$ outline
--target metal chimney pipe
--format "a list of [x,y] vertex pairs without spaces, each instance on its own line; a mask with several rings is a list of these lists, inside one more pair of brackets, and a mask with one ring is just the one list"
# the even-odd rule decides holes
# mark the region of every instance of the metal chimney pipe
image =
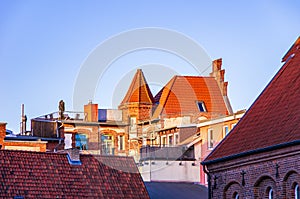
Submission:
[[22,135],[25,134],[26,130],[26,126],[27,118],[26,119],[24,104],[21,104],[21,119],[20,128],[20,132]]

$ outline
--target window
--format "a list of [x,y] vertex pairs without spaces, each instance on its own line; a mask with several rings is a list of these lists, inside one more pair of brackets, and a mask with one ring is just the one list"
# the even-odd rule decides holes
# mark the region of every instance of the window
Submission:
[[101,142],[102,148],[102,154],[107,155],[114,155],[114,151],[113,136],[111,135],[103,135],[101,136],[101,140],[102,144]]
[[212,149],[213,147],[213,130],[212,129],[208,129],[208,149]]
[[273,191],[271,187],[268,193],[268,199],[273,199]]
[[169,135],[168,138],[168,146],[173,146],[173,135]]
[[175,133],[174,136],[175,138],[174,143],[176,146],[179,142],[179,134],[177,133]]
[[161,144],[162,146],[166,146],[167,143],[166,136],[162,136],[161,139]]
[[124,135],[120,135],[119,137],[119,141],[118,148],[120,150],[125,150],[125,142]]
[[198,101],[197,104],[198,108],[200,112],[206,112],[207,111],[205,105],[203,101]]
[[235,127],[236,123],[235,123],[231,125],[231,129],[233,129]]
[[81,150],[86,150],[88,149],[88,145],[87,136],[84,134],[76,134],[75,137],[75,147],[77,147]]
[[297,183],[294,189],[295,194],[294,192],[295,195],[295,199],[300,199],[299,186]]
[[65,133],[64,136],[65,136],[64,143],[65,143],[65,147],[63,148],[67,149],[72,148],[72,134],[69,134]]
[[236,191],[233,195],[233,199],[239,199],[239,195]]
[[130,130],[132,131],[136,131],[136,117],[131,117],[130,120]]
[[229,132],[229,127],[228,126],[224,126],[223,131],[224,131],[223,135],[224,134],[225,137]]

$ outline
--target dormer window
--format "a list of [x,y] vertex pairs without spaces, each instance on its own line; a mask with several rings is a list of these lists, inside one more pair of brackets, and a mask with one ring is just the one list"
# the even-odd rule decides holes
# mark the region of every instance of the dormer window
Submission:
[[205,105],[203,101],[197,101],[197,105],[200,112],[207,112]]

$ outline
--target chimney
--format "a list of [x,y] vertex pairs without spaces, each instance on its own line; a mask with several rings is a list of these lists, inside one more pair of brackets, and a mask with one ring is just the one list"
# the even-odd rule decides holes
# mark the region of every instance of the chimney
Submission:
[[6,124],[8,123],[2,123],[1,121],[0,126],[0,144],[2,147],[3,148],[4,148],[3,145],[6,134]]
[[90,100],[89,103],[86,105],[84,105],[84,111],[85,117],[85,121],[90,122],[98,122],[98,104],[93,104]]
[[80,150],[76,148],[72,148],[70,149],[66,149],[65,151],[67,152],[67,156],[68,160],[71,165],[81,165],[80,156]]
[[222,68],[222,58],[219,59],[215,60],[214,60],[212,64],[212,72],[210,74],[211,77],[214,77],[218,84],[220,89],[223,96],[227,96],[227,90],[228,82],[224,82],[225,72],[225,70],[220,68]]
[[25,114],[25,110],[24,105],[23,103],[21,106],[21,116],[20,131],[21,135],[24,135],[26,133],[27,117]]

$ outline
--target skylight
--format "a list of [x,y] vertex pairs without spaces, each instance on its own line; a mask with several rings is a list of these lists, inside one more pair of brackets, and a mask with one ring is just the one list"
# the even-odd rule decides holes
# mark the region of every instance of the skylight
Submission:
[[198,101],[197,104],[198,108],[200,112],[206,112],[207,111],[205,105],[203,101]]

